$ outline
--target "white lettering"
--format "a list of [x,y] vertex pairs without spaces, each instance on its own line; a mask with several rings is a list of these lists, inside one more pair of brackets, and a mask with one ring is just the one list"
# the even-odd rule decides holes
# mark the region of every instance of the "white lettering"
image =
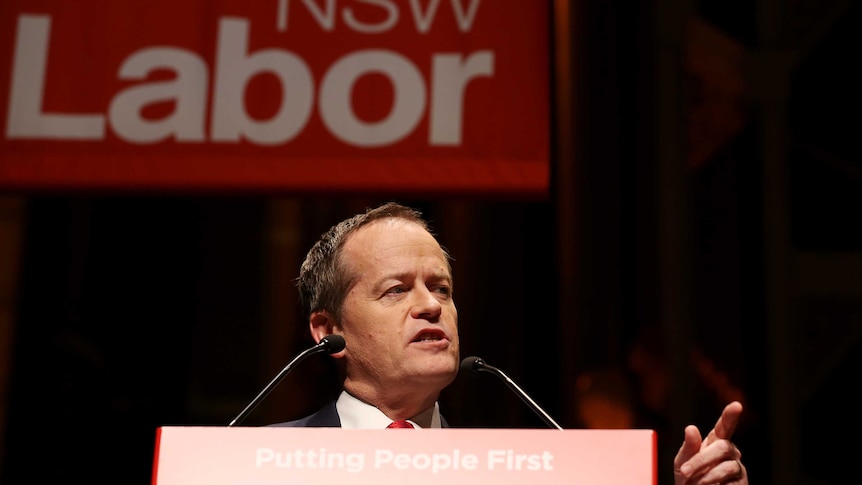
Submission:
[[[417,31],[424,34],[429,32],[441,0],[431,0],[424,14],[421,9],[420,0],[410,0],[410,5]],[[450,0],[453,11],[460,30],[463,32],[469,32],[472,28],[481,0],[470,0],[470,4],[466,12],[461,4],[462,0]]]
[[[430,146],[453,146],[462,144],[468,85],[476,78],[494,76],[495,52],[482,49],[471,54],[449,53],[431,54],[428,80],[411,58],[392,50],[374,49],[347,52],[323,72],[316,98],[317,83],[309,66],[296,53],[280,48],[267,48],[249,52],[250,21],[226,16],[220,20],[212,68],[201,54],[177,47],[163,46],[140,49],[127,57],[118,70],[118,79],[135,82],[114,94],[107,106],[107,119],[117,137],[131,143],[155,143],[169,139],[179,142],[203,143],[208,142],[238,143],[244,140],[257,145],[285,144],[301,135],[317,106],[324,127],[338,140],[358,147],[378,147],[394,144],[413,133],[427,112],[428,120],[427,140]],[[7,115],[6,138],[105,140],[106,117],[102,114],[61,114],[44,112],[43,101],[46,78],[51,19],[46,16],[20,15],[15,46]],[[392,103],[384,117],[371,121],[361,119],[354,108],[355,88],[360,79],[369,74],[379,74],[393,87]],[[273,76],[279,83],[275,93],[263,93],[274,114],[253,116],[246,105],[248,86],[257,76]],[[174,76],[167,79],[153,77],[157,71],[171,71]],[[167,114],[146,110],[155,106],[172,108]],[[423,22],[429,19],[436,4],[430,5]],[[211,71],[213,89],[209,89]]]
[[20,15],[18,22],[8,108],[6,136],[10,138],[35,139],[46,138],[80,140],[98,140],[104,138],[105,122],[103,115],[79,115],[48,113],[41,113],[42,108],[49,44],[51,17],[36,15]]
[[355,18],[352,9],[348,7],[343,10],[344,23],[358,32],[369,34],[384,32],[388,31],[398,22],[399,16],[399,12],[397,6],[390,2],[392,0],[356,0],[363,2],[380,6],[387,11],[387,15],[386,19],[378,24],[370,24],[361,22]]
[[435,17],[436,17],[436,13],[440,3],[440,0],[431,0],[423,17],[423,13],[421,10],[421,5],[418,0],[410,0],[410,5],[417,31],[424,34],[429,31]]
[[[398,22],[400,14],[398,5],[392,0],[352,0],[380,7],[386,11],[386,16],[384,20],[376,24],[359,21],[356,17],[352,8],[348,6],[342,8],[342,17],[346,25],[357,32],[368,34],[382,33],[391,30]],[[320,27],[327,32],[335,30],[336,10],[336,0],[325,0],[325,8],[320,6],[315,0],[300,0],[306,9]],[[441,0],[430,0],[424,12],[422,7],[421,0],[409,0],[410,9],[417,32],[425,34],[430,31],[434,22]],[[470,0],[466,10],[463,4],[463,0],[450,0],[450,4],[460,32],[470,32],[475,21],[481,0]],[[279,0],[277,5],[276,22],[276,29],[281,32],[289,30],[290,0]]]
[[[290,52],[278,49],[264,49],[247,57],[248,20],[226,18],[221,21],[214,86],[211,136],[214,141],[237,142],[243,135],[251,141],[264,145],[273,145],[288,142],[300,133],[309,119],[313,108],[314,88],[311,70],[301,58]],[[250,79],[263,72],[270,72],[280,80],[282,89],[281,105],[277,113],[268,121],[257,121],[248,116],[244,103],[245,88]]]
[[[149,143],[161,141],[173,135],[177,141],[205,141],[205,121],[207,93],[208,69],[204,61],[194,54],[177,48],[152,48],[139,51],[128,58],[120,68],[119,75],[120,79],[145,79],[150,72],[165,67],[172,69],[176,74],[176,79],[169,81],[153,82],[128,88],[114,97],[109,108],[109,119],[116,134],[130,142]],[[148,121],[142,117],[142,110],[146,105],[174,100],[175,106],[173,114],[159,121]]]
[[262,468],[314,469],[323,470],[345,470],[352,473],[361,472],[365,466],[365,455],[358,452],[354,453],[330,452],[324,448],[316,449],[298,449],[278,451],[268,448],[258,448],[255,455],[255,468]]
[[478,465],[478,456],[471,454],[461,454],[460,449],[455,449],[450,453],[436,453],[432,454],[420,453],[415,454],[403,453],[395,453],[391,450],[377,449],[374,456],[374,469],[391,468],[399,470],[429,470],[434,474],[449,470],[476,470]]
[[460,145],[462,140],[463,111],[466,86],[471,79],[480,76],[493,76],[494,70],[494,53],[490,51],[479,51],[470,55],[467,61],[462,63],[460,54],[436,54],[433,59],[433,73],[430,118],[429,143],[433,145]]
[[255,467],[260,468],[263,464],[270,463],[274,460],[275,454],[274,450],[270,448],[258,448],[256,454]]
[[529,454],[517,453],[513,450],[489,450],[487,465],[489,470],[502,469],[512,471],[554,471],[553,461],[555,456],[548,451],[545,451],[540,454]]
[[[349,54],[338,61],[329,69],[321,83],[319,109],[323,121],[332,134],[344,142],[358,146],[371,147],[391,144],[403,138],[413,131],[420,120],[425,109],[426,101],[426,89],[422,75],[409,59],[397,53],[381,50],[366,50]],[[363,75],[371,72],[377,72],[385,75],[394,87],[394,95],[393,106],[388,116],[379,122],[367,123],[357,117],[352,108],[351,96],[355,82]]]
[[467,12],[465,13],[460,0],[451,0],[451,2],[459,27],[462,32],[469,32],[471,29],[481,0],[470,0],[470,4]]

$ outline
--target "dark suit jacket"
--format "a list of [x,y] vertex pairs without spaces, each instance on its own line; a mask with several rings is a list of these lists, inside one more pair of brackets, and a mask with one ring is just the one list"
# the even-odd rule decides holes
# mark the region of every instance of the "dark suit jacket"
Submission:
[[336,408],[336,401],[333,400],[315,413],[300,419],[287,422],[277,423],[269,426],[284,427],[341,427],[341,423]]
[[[341,423],[336,408],[336,401],[334,399],[315,413],[300,419],[287,422],[277,423],[269,426],[282,427],[341,427]],[[448,428],[449,426],[445,419],[441,416],[441,427]]]

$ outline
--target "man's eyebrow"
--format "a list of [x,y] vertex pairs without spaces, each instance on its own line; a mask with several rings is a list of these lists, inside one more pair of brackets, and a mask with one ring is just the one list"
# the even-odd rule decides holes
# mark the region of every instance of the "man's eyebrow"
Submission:
[[372,288],[376,290],[381,290],[388,286],[393,282],[397,281],[399,282],[404,281],[408,273],[406,272],[395,272],[382,275],[373,282]]
[[429,279],[436,281],[445,281],[450,284],[452,283],[452,278],[451,274],[445,271],[438,272],[434,271]]
[[[405,281],[413,278],[414,272],[410,271],[399,271],[381,275],[375,282],[374,287],[379,286],[389,281]],[[434,271],[429,275],[428,280],[435,281],[445,281],[451,284],[452,280],[451,274],[444,270],[439,271]]]

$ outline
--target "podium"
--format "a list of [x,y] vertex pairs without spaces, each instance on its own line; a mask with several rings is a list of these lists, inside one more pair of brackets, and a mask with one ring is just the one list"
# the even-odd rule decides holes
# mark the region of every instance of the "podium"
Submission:
[[317,485],[338,483],[387,485],[462,484],[527,485],[656,485],[656,432],[647,430],[465,429],[460,428],[405,430],[360,430],[333,428],[168,426],[157,428],[152,485]]

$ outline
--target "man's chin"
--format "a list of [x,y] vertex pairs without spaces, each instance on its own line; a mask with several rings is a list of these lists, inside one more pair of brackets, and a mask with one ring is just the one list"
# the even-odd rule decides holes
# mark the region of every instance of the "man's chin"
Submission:
[[440,362],[424,368],[418,372],[417,379],[418,380],[424,383],[436,383],[441,389],[452,383],[456,377],[458,372],[458,366],[447,362]]

